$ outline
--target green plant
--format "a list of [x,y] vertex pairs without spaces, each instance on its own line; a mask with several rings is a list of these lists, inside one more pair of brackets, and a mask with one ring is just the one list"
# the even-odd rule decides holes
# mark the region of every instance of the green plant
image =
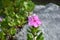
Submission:
[[38,28],[40,27],[34,28],[36,27],[28,27],[30,28],[26,31],[28,31],[27,36],[27,40],[44,40],[44,37],[43,32]]
[[0,36],[0,40],[6,40],[6,37],[9,36],[10,38],[14,36],[16,33],[18,27],[23,27],[23,24],[24,26],[27,22],[27,18],[30,11],[31,12],[34,8],[34,3],[30,0],[0,0],[0,16],[4,17],[2,18],[2,22],[0,22],[0,29],[1,27]]

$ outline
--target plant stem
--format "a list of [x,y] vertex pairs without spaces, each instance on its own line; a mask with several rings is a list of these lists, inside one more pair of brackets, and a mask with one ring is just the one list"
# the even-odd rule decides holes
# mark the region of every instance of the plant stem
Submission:
[[34,37],[33,40],[36,40],[36,37]]

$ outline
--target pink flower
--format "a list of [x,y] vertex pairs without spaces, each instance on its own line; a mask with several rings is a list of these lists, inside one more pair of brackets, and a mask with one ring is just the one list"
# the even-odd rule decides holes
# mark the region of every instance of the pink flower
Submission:
[[28,17],[28,25],[31,26],[37,27],[42,24],[41,20],[39,20],[38,16],[35,14],[34,14]]
[[2,22],[2,18],[0,16],[0,22]]

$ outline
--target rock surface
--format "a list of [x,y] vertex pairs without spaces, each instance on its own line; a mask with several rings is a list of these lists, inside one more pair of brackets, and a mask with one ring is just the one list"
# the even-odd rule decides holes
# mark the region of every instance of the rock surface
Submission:
[[[41,27],[43,32],[44,32],[45,40],[60,40],[60,6],[57,5],[52,3],[50,3],[44,6],[45,5],[36,5],[35,9],[34,9],[33,13],[36,13],[42,21],[42,23]],[[26,31],[27,25],[26,25],[21,32],[20,32],[16,35],[18,40],[26,40]]]
[[[35,7],[35,9],[34,9],[34,13],[37,13],[37,14],[40,18],[42,20],[42,26],[41,26],[44,32],[44,35],[45,35],[45,40],[60,40],[60,7],[58,5],[51,3],[47,4],[46,6],[43,6],[43,8],[40,8],[40,6],[38,6],[39,8],[37,8],[37,6]],[[36,9],[38,9],[36,10]],[[37,11],[37,10],[39,10]],[[40,9],[39,8],[40,8]]]

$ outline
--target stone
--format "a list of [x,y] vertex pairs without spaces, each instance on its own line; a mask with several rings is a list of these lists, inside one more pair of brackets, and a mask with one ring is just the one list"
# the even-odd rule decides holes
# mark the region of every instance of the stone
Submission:
[[[42,31],[44,34],[45,39],[43,40],[60,40],[60,6],[57,5],[52,3],[50,3],[46,5],[36,5],[34,10],[33,13],[36,13],[42,21],[42,23],[41,27]],[[25,30],[29,27],[26,25],[25,26],[22,30],[23,31],[21,31],[17,34],[16,35],[18,40],[27,40],[26,37],[27,39],[26,35],[27,31]],[[19,37],[19,35],[20,35],[20,36]]]
[[[33,10],[35,11],[32,13],[36,13],[42,21],[42,23],[41,27],[43,30],[42,31],[44,32],[45,40],[60,40],[60,6],[57,5],[52,3],[47,4],[45,7],[44,7],[40,9],[38,7],[38,11]],[[40,7],[40,6],[39,5],[39,7]]]

